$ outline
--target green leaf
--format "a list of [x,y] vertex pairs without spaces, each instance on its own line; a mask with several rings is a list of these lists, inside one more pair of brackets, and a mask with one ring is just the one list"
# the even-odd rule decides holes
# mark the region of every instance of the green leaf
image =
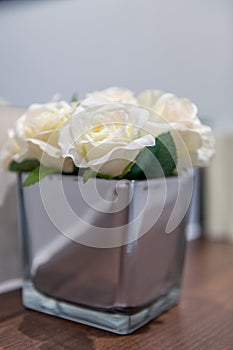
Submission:
[[123,171],[121,175],[117,176],[117,179],[124,179],[125,177],[130,171],[132,167],[135,163],[136,162],[130,162]]
[[97,172],[96,177],[99,178],[110,180],[114,179],[115,178],[109,175],[98,173]]
[[96,172],[91,169],[92,168],[87,168],[82,175],[83,179],[83,182],[86,183],[91,177],[95,177],[96,176]]
[[54,168],[49,168],[42,166],[38,166],[33,170],[31,171],[25,180],[23,184],[23,187],[26,187],[34,184],[38,182],[44,178],[45,177],[51,174],[59,172],[58,171],[58,170]]
[[107,175],[95,172],[95,171],[90,168],[88,168],[83,171],[80,168],[79,175],[83,177],[83,182],[86,183],[90,178],[94,177],[104,179],[110,180],[115,178],[114,177]]
[[26,160],[19,163],[15,161],[14,160],[10,163],[9,168],[10,171],[19,172],[29,172],[33,170],[34,169],[40,165],[39,161],[35,159],[29,159],[31,160]]
[[170,133],[166,133],[161,135],[155,139],[155,145],[147,147],[142,151],[141,151],[136,159],[135,164],[131,168],[128,174],[125,175],[125,178],[131,180],[136,180],[148,178],[156,178],[164,176],[171,176],[176,166],[177,159],[176,148],[172,137]]
[[71,103],[78,102],[78,95],[75,93],[74,93],[71,98]]
[[171,176],[174,171],[176,167],[177,161],[177,156],[176,147],[173,139],[170,133],[166,133],[157,138],[157,143],[155,155],[161,166],[163,170],[165,176]]

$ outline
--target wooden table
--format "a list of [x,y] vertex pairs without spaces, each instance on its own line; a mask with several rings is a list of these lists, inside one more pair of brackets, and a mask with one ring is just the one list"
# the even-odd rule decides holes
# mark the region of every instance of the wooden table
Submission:
[[1,295],[0,300],[0,349],[25,349],[58,350],[62,349],[83,350],[106,349],[140,350],[144,349],[153,350],[233,350],[233,245],[227,244],[212,243],[202,240],[198,240],[188,244],[188,249],[185,268],[182,298],[180,304],[131,335],[121,336],[112,334],[89,327],[32,311],[26,310],[22,307],[19,290]]

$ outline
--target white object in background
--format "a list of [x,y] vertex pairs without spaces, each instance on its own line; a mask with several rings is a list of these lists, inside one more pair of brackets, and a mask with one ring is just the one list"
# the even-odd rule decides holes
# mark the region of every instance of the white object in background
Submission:
[[22,279],[20,278],[14,278],[16,279],[11,279],[4,282],[0,283],[0,294],[6,293],[16,289],[21,288],[22,284]]
[[[8,136],[7,133],[8,128],[12,128],[17,118],[21,115],[22,115],[25,110],[26,109],[20,108],[12,107],[0,104],[0,126],[1,124],[0,133],[0,153],[3,146],[6,141]],[[0,165],[0,209],[4,202],[5,198],[9,189],[15,182],[15,174],[13,174],[9,172],[4,172],[1,168],[1,163]]]
[[233,243],[233,155],[233,124],[230,129],[220,132],[216,136],[216,154],[209,168],[205,169],[204,176],[204,184],[203,188],[204,202],[204,230],[207,237],[214,240],[224,240]]
[[8,102],[1,97],[0,98],[0,107],[5,106],[9,105],[8,104]]
[[[18,238],[16,199],[16,175],[8,172],[0,174],[0,197],[5,198],[0,208],[0,292],[2,291],[9,290],[14,284],[14,280],[21,277],[21,262]],[[19,116],[23,114],[24,109],[7,106],[0,106],[0,151],[7,138],[7,129],[12,127]],[[7,285],[2,285],[1,283],[7,281]]]
[[201,182],[201,170],[199,169],[195,169],[194,186],[192,200],[190,204],[188,223],[186,229],[186,238],[188,241],[196,239],[201,236],[202,232],[201,220],[200,215],[201,210],[200,205],[201,196],[200,192]]

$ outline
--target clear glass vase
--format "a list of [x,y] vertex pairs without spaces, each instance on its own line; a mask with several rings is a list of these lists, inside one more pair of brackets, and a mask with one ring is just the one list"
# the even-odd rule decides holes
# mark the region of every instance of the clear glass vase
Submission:
[[19,209],[19,224],[23,249],[24,265],[23,303],[28,308],[82,323],[120,334],[129,334],[179,302],[182,274],[185,252],[185,224],[192,186],[192,175],[185,171],[181,176],[143,181],[91,179],[84,184],[82,179],[72,176],[58,174],[47,177],[38,184],[23,188],[22,183],[26,174],[21,174],[18,179]]

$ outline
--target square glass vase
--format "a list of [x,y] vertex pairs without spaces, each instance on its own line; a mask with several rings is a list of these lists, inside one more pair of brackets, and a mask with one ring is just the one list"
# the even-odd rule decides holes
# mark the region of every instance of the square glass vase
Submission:
[[22,296],[24,307],[71,320],[119,334],[129,334],[178,303],[180,296],[182,275],[185,253],[185,230],[188,207],[192,190],[192,175],[188,172],[183,172],[180,176],[142,181],[90,179],[85,183],[78,176],[56,174],[45,178],[39,183],[26,187],[21,186],[27,174],[19,174],[18,179],[18,196],[19,228],[23,251],[24,279]]

